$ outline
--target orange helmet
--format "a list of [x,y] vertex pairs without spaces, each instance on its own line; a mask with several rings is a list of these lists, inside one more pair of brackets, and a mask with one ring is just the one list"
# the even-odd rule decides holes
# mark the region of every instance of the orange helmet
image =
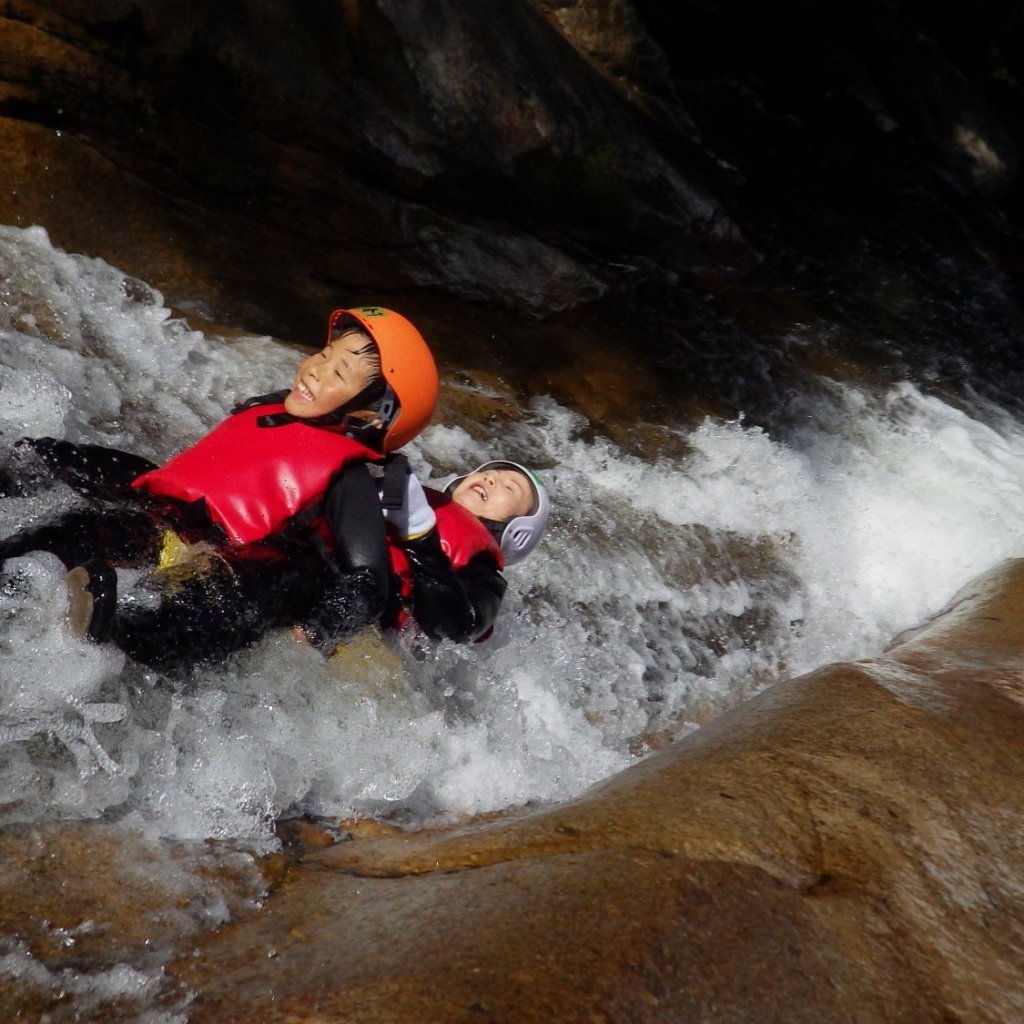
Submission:
[[396,400],[382,403],[380,410],[384,425],[383,452],[390,452],[406,444],[429,424],[438,400],[439,386],[438,372],[432,355],[423,337],[410,321],[392,310],[375,306],[336,310],[330,315],[328,341],[332,341],[340,328],[357,326],[373,339],[380,351],[382,375]]

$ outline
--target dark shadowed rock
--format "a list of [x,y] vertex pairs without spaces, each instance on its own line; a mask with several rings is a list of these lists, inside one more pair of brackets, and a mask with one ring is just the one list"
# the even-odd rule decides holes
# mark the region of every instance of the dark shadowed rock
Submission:
[[[541,0],[504,4],[362,0],[339,4],[114,2],[13,0],[0,14],[0,134],[5,156],[0,222],[45,226],[58,246],[104,258],[162,289],[171,304],[237,326],[303,340],[319,336],[323,312],[341,302],[376,301],[398,305],[431,326],[439,353],[465,346],[464,320],[501,310],[509,329],[492,331],[496,352],[548,351],[550,326],[569,317],[603,346],[639,353],[667,385],[699,396],[722,386],[699,365],[712,344],[730,361],[746,358],[709,300],[771,341],[785,332],[779,314],[808,323],[834,310],[835,281],[871,295],[887,271],[913,251],[931,265],[938,241],[987,269],[1011,259],[987,193],[996,192],[1015,210],[1019,109],[1013,4],[969,16],[957,6],[786,3],[768,8],[738,0],[680,4],[649,0]],[[914,289],[948,291],[950,283],[921,276]],[[973,238],[963,237],[963,218],[974,217]]]
[[[58,243],[108,257],[162,287],[173,286],[173,300],[212,301],[233,310],[267,286],[280,302],[306,303],[328,292],[396,293],[428,288],[540,317],[591,302],[607,290],[616,251],[642,244],[688,262],[716,262],[700,239],[744,246],[724,211],[647,140],[629,103],[526,4],[507,5],[501,12],[436,0],[422,4],[360,3],[334,6],[236,3],[222,7],[126,2],[95,9],[77,3],[15,4],[4,16],[0,45],[7,71],[0,92],[10,151],[27,151],[0,202],[0,219],[47,225]],[[114,197],[122,193],[153,222],[123,224]],[[68,175],[95,192],[92,202],[78,203],[68,193]],[[185,281],[155,256],[170,241]],[[153,259],[131,242],[143,232],[156,235]]]

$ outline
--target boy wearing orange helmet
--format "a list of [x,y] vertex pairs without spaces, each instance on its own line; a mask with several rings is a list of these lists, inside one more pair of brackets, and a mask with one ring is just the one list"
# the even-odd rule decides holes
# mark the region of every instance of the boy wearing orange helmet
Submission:
[[[0,543],[0,561],[38,550],[52,551],[67,565],[73,627],[77,633],[99,641],[112,639],[136,660],[160,667],[218,659],[255,641],[269,627],[290,624],[316,605],[333,633],[380,616],[389,595],[390,569],[380,535],[380,506],[375,483],[365,468],[415,436],[430,422],[438,396],[438,373],[428,346],[414,326],[401,315],[377,306],[334,311],[324,349],[300,362],[290,389],[247,401],[198,442],[159,467],[128,453],[46,439],[19,442],[15,461],[25,464],[12,483],[21,493],[60,479],[78,490],[86,504],[48,524],[24,531]],[[141,594],[117,605],[115,564],[150,567]]]

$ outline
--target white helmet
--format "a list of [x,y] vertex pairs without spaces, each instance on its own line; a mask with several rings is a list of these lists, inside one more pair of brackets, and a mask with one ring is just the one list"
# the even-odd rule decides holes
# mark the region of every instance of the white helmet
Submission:
[[[511,565],[525,558],[539,542],[547,523],[550,501],[546,488],[538,475],[521,464],[504,460],[495,460],[484,463],[471,472],[476,473],[491,469],[511,469],[521,472],[530,482],[534,498],[530,513],[515,517],[496,525],[495,535],[503,554],[506,565]],[[444,493],[451,495],[454,490],[470,473],[453,478],[444,488]]]

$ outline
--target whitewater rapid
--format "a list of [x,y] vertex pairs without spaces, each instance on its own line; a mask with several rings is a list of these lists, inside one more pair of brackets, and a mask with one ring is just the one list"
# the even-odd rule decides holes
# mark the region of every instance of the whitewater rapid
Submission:
[[[408,449],[413,466],[428,483],[496,456],[536,465],[548,481],[555,505],[549,534],[536,555],[508,572],[510,586],[493,639],[477,646],[439,645],[423,659],[370,638],[329,661],[280,632],[221,668],[174,680],[128,663],[116,649],[77,643],[64,624],[63,569],[45,553],[10,561],[0,577],[0,823],[106,818],[132,824],[151,836],[272,841],[274,821],[284,815],[389,816],[407,825],[570,797],[772,682],[834,661],[870,657],[893,636],[939,610],[969,578],[1024,549],[1024,429],[996,407],[959,408],[906,382],[882,389],[825,380],[818,395],[793,400],[785,443],[743,419],[660,425],[676,456],[641,459],[594,434],[586,418],[543,395],[533,397],[521,420],[492,425],[435,423]],[[267,337],[208,337],[173,316],[158,292],[101,261],[56,250],[42,228],[0,228],[0,450],[22,436],[52,436],[120,447],[160,461],[197,438],[242,398],[287,384],[300,353]],[[0,536],[74,503],[71,492],[59,488],[42,498],[0,500]]]

